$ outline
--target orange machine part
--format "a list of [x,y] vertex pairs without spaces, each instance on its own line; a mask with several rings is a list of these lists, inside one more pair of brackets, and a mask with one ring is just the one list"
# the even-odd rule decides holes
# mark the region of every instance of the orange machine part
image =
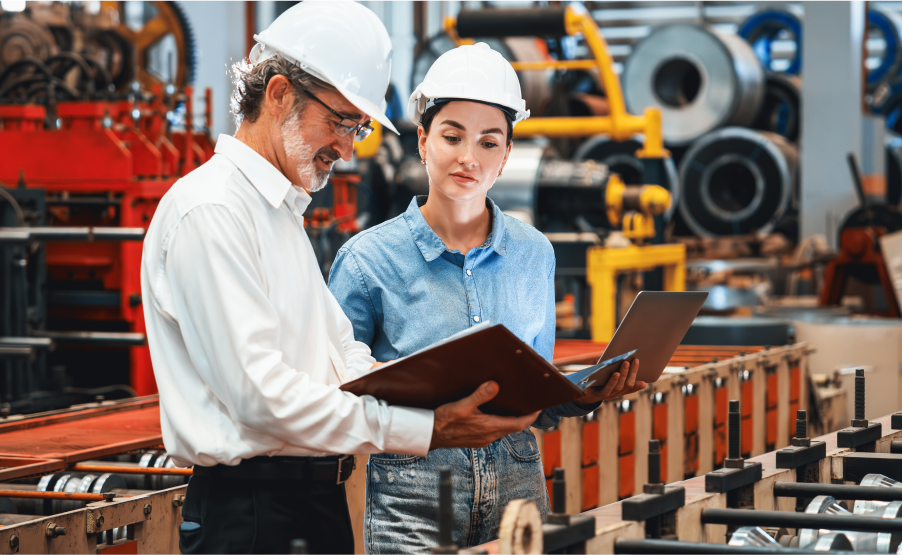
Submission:
[[598,463],[599,453],[599,421],[584,422],[582,434],[583,436],[583,443],[582,466],[585,467]]
[[542,457],[544,473],[547,479],[552,477],[554,468],[562,468],[561,441],[561,434],[560,430],[555,430],[547,432],[543,435],[543,452]]
[[653,410],[652,439],[659,439],[659,446],[661,454],[661,463],[660,467],[662,480],[667,483],[667,458],[666,454],[667,446],[668,412],[668,406],[666,402],[662,402],[654,405]]
[[715,390],[715,405],[714,420],[715,424],[714,431],[714,459],[713,464],[715,468],[720,468],[726,455],[727,441],[726,437],[727,403],[727,390],[724,386]]
[[688,477],[695,476],[699,466],[698,422],[699,418],[698,414],[699,406],[698,395],[691,395],[685,398],[685,434],[684,447],[685,451],[684,462],[684,476]]
[[138,555],[138,543],[135,539],[130,541],[126,541],[122,543],[118,543],[105,548],[101,545],[98,546],[98,553],[102,555]]
[[593,509],[599,505],[599,468],[597,464],[592,465],[582,469],[583,490],[582,501],[582,511]]
[[741,395],[742,399],[741,408],[741,453],[743,457],[747,457],[751,456],[753,440],[753,422],[752,418],[753,398],[753,381],[749,379],[741,383]]
[[620,413],[620,437],[619,450],[621,456],[633,452],[635,448],[635,414],[631,411]]
[[634,492],[635,480],[635,457],[633,453],[629,453],[620,457],[619,473],[620,475],[620,486],[619,497],[622,499],[632,496]]

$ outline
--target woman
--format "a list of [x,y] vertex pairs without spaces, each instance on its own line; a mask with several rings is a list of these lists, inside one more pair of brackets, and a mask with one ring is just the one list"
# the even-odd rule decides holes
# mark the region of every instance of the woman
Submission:
[[[354,325],[355,339],[370,345],[375,359],[384,362],[401,357],[481,322],[501,323],[548,360],[552,357],[555,327],[554,256],[549,240],[532,227],[502,213],[486,195],[510,154],[512,126],[528,116],[514,69],[497,53],[482,43],[455,49],[439,57],[409,100],[408,115],[418,126],[419,152],[429,176],[429,196],[414,198],[405,214],[358,234],[339,250],[331,272],[329,287]],[[543,471],[535,436],[528,430],[510,435],[481,449],[438,449],[424,457],[384,454],[369,457],[364,542],[367,553],[425,552],[437,544],[437,489],[439,468],[452,467],[455,521],[454,541],[461,548],[495,540],[503,510],[509,501],[522,498],[534,500],[544,516],[550,510]],[[627,363],[604,388],[595,388],[576,402],[543,411],[533,426],[544,428],[555,426],[563,416],[582,416],[594,410],[602,399],[617,397],[646,386],[634,380],[638,362],[631,369]]]

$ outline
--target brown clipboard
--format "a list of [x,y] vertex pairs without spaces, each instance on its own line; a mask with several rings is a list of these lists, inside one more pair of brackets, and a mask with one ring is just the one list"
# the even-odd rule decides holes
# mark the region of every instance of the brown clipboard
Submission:
[[499,393],[494,399],[480,407],[483,412],[506,416],[519,416],[573,401],[582,395],[581,390],[563,375],[558,370],[501,324],[483,324],[472,332],[437,344],[386,365],[366,375],[344,384],[339,388],[359,396],[369,395],[393,405],[430,409],[459,400],[473,393],[482,383],[492,380],[499,384]]

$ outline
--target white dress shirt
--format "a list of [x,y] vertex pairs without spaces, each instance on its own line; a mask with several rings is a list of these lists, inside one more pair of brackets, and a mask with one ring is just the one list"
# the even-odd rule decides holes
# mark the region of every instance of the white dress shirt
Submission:
[[220,134],[213,159],[175,183],[158,205],[144,243],[141,278],[148,341],[160,397],[161,425],[166,450],[183,465],[237,464],[243,459],[261,455],[307,456],[386,452],[426,456],[431,439],[434,412],[381,404],[373,397],[358,397],[338,390],[340,384],[367,372],[374,362],[366,345],[354,340],[353,327],[326,286],[303,226],[303,213],[312,199],[255,151],[233,137]]

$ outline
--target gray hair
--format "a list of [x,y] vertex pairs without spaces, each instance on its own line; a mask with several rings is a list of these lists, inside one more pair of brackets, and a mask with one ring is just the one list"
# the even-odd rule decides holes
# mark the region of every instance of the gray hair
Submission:
[[303,111],[310,99],[302,92],[302,88],[314,92],[318,90],[338,90],[333,86],[302,70],[295,64],[287,60],[279,54],[256,65],[251,65],[247,57],[231,66],[232,81],[235,88],[230,99],[230,110],[238,127],[245,118],[254,123],[260,115],[267,87],[271,79],[277,75],[284,75],[295,89],[294,111]]

